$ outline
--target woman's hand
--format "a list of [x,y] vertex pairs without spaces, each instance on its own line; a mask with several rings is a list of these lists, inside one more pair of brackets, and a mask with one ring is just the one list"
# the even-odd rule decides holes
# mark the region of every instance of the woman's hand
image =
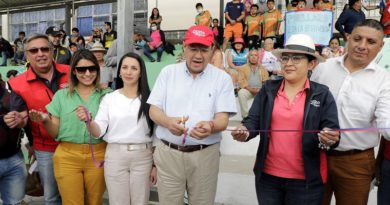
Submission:
[[48,114],[41,111],[38,111],[33,109],[29,111],[29,117],[31,121],[36,122],[42,122],[44,123],[48,121],[49,120],[49,116]]

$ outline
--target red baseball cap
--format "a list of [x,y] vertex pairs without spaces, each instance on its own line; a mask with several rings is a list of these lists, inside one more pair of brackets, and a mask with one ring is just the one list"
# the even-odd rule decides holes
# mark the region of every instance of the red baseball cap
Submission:
[[201,44],[209,47],[210,46],[214,43],[214,35],[210,28],[205,26],[197,25],[189,28],[189,29],[186,33],[186,35],[184,41],[184,45],[195,44]]

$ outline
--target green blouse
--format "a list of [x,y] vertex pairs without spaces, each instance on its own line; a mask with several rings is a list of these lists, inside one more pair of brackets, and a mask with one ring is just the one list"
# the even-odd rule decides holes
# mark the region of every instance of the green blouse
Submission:
[[[46,106],[47,111],[53,116],[57,117],[60,121],[60,125],[58,135],[56,138],[57,141],[61,141],[74,143],[79,144],[87,144],[90,142],[89,135],[85,122],[81,122],[77,116],[75,110],[77,107],[81,105],[87,108],[92,114],[93,119],[96,116],[100,103],[104,95],[112,91],[111,89],[104,89],[100,91],[96,90],[90,95],[87,101],[84,101],[80,96],[76,89],[71,95],[68,90],[70,89],[66,88],[60,90],[56,92],[51,103]],[[96,144],[102,142],[102,139],[94,139],[90,139],[92,144]]]

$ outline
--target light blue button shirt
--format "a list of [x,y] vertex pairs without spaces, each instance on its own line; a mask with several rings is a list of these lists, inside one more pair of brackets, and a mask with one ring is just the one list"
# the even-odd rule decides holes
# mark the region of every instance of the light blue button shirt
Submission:
[[[189,119],[186,123],[190,134],[192,128],[200,121],[211,121],[216,113],[225,112],[233,115],[237,112],[232,81],[229,75],[212,65],[208,64],[204,71],[195,78],[191,75],[185,63],[174,64],[166,66],[161,72],[158,77],[147,103],[154,105],[161,109],[169,117],[176,117],[189,116]],[[183,136],[175,136],[166,128],[161,126],[157,126],[156,133],[157,137],[181,146]],[[202,140],[198,140],[193,138],[188,135],[186,141],[185,145],[212,144],[220,142],[222,137],[222,133],[216,133]]]

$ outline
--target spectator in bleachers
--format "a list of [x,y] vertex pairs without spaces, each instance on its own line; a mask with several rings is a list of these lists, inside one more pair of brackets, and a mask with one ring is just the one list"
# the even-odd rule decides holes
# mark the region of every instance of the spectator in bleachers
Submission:
[[105,28],[106,32],[103,35],[103,39],[102,43],[103,43],[105,49],[109,49],[112,43],[116,38],[117,40],[117,32],[114,30],[113,30],[111,22],[105,22]]
[[95,27],[95,29],[91,31],[93,32],[92,35],[93,33],[92,38],[92,42],[97,42],[97,41],[101,43],[103,42],[103,32],[101,28],[97,27]]
[[298,2],[296,8],[298,10],[302,10],[306,9],[307,4],[306,0],[298,0]]
[[81,36],[79,32],[79,29],[77,27],[73,27],[71,32],[72,32],[70,40],[70,42],[76,43],[77,45],[77,40],[79,37],[80,36]]
[[321,55],[326,58],[330,58],[342,56],[344,53],[344,48],[340,45],[340,41],[338,37],[334,36],[330,39],[328,47],[323,48],[322,51]]
[[313,0],[313,9],[316,10],[320,10],[318,11],[324,10],[323,4],[323,0]]
[[238,83],[240,88],[238,92],[238,98],[241,110],[242,119],[248,115],[249,108],[248,107],[248,101],[252,100],[254,97],[260,90],[265,81],[269,79],[269,75],[267,71],[262,65],[258,63],[258,50],[253,49],[249,51],[247,59],[248,59],[247,63],[239,69],[238,76]]
[[265,12],[262,16],[262,35],[263,39],[268,38],[272,38],[276,42],[276,38],[279,34],[280,27],[282,20],[283,22],[282,16],[280,11],[275,8],[275,1],[273,0],[267,0],[267,5],[268,11]]
[[274,41],[270,38],[265,38],[263,48],[260,49],[258,53],[259,54],[258,61],[259,59],[259,64],[264,66],[265,68],[269,73],[271,79],[276,79],[277,77],[282,75],[281,70],[281,65],[279,61],[275,55],[271,52],[274,50]]
[[158,8],[153,8],[151,14],[150,18],[149,16],[149,23],[151,28],[151,24],[154,23],[160,28],[161,27],[162,17],[159,12]]
[[288,4],[287,9],[287,11],[293,11],[297,10],[297,8],[298,0],[293,0]]
[[71,58],[71,54],[69,50],[66,48],[61,46],[60,42],[61,40],[61,34],[58,27],[52,26],[46,30],[46,33],[49,37],[50,43],[52,44],[54,51],[53,49],[53,54],[55,62],[59,64],[64,64],[69,65],[70,63]]
[[110,68],[106,67],[105,68],[104,60],[104,56],[106,52],[106,50],[100,42],[95,42],[91,48],[90,50],[96,58],[99,65],[100,71],[100,86],[103,88],[107,88],[112,79],[112,75],[111,77],[112,72]]
[[151,56],[151,52],[157,51],[157,62],[160,62],[164,50],[163,50],[165,43],[165,33],[160,29],[159,28],[156,23],[151,23],[151,31],[150,35],[151,39],[151,42],[146,43],[144,47],[144,55],[152,62],[156,61],[152,55]]
[[60,28],[61,37],[61,41],[60,39],[61,46],[66,47],[64,48],[69,48],[70,41],[69,37],[66,33],[65,30],[61,29]]
[[19,33],[19,37],[14,41],[14,44],[16,48],[14,54],[14,58],[13,60],[15,64],[23,63],[21,62],[24,61],[24,48],[26,40],[25,37],[25,33],[24,31],[20,31]]
[[197,13],[198,13],[195,18],[195,25],[201,25],[209,27],[211,27],[212,17],[211,13],[207,10],[204,10],[202,3],[197,3],[196,6]]
[[219,20],[216,18],[214,18],[212,22],[213,26],[212,24],[212,30],[214,34],[215,41],[221,46],[223,44],[223,40],[224,30],[223,26],[219,25]]
[[381,21],[381,22],[384,27],[384,31],[385,37],[389,38],[390,36],[390,0],[387,0],[385,5],[385,9],[384,7],[382,16]]
[[78,50],[87,49],[87,45],[85,40],[83,36],[79,36],[77,39],[76,46],[77,44]]
[[134,46],[134,50],[135,48],[134,52],[139,55],[142,56],[144,47],[146,44],[146,42],[144,37],[141,33],[137,32],[135,32],[133,36]]
[[247,63],[247,59],[248,51],[245,47],[245,44],[243,38],[235,38],[231,46],[231,48],[227,53],[227,57],[226,55],[227,61],[227,67],[228,65],[227,71],[230,75],[232,78],[233,83],[235,87],[236,91],[238,91],[238,83],[237,85],[238,79],[238,71],[241,67]]
[[242,38],[243,36],[243,21],[245,17],[245,8],[244,4],[239,1],[241,0],[232,0],[226,4],[224,12],[225,14],[226,24],[224,32],[224,40],[223,44],[222,49],[224,52],[226,50],[227,44],[231,39],[232,37],[237,38]]
[[261,18],[258,14],[258,6],[257,4],[253,4],[250,9],[250,15],[246,16],[245,21],[245,26],[244,33],[246,33],[248,38],[248,46],[249,50],[253,48],[258,49],[261,32]]
[[323,5],[322,5],[324,10],[328,10],[333,11],[333,2],[332,4],[331,0],[323,0]]
[[2,60],[0,64],[0,66],[7,66],[7,59],[12,57],[14,54],[14,50],[9,42],[0,35],[0,53]]
[[348,40],[348,36],[352,31],[355,25],[365,20],[365,15],[363,11],[361,10],[362,6],[362,4],[361,0],[349,0],[349,4],[348,2],[349,7],[341,13],[335,24],[336,31],[337,29],[343,37],[345,42]]
[[221,48],[219,44],[215,42],[214,45],[213,51],[211,59],[210,64],[214,65],[214,66],[223,70],[225,70],[225,58],[224,53]]
[[76,44],[72,42],[72,43],[69,44],[69,49],[71,53],[72,57],[73,55],[78,49],[78,48]]

